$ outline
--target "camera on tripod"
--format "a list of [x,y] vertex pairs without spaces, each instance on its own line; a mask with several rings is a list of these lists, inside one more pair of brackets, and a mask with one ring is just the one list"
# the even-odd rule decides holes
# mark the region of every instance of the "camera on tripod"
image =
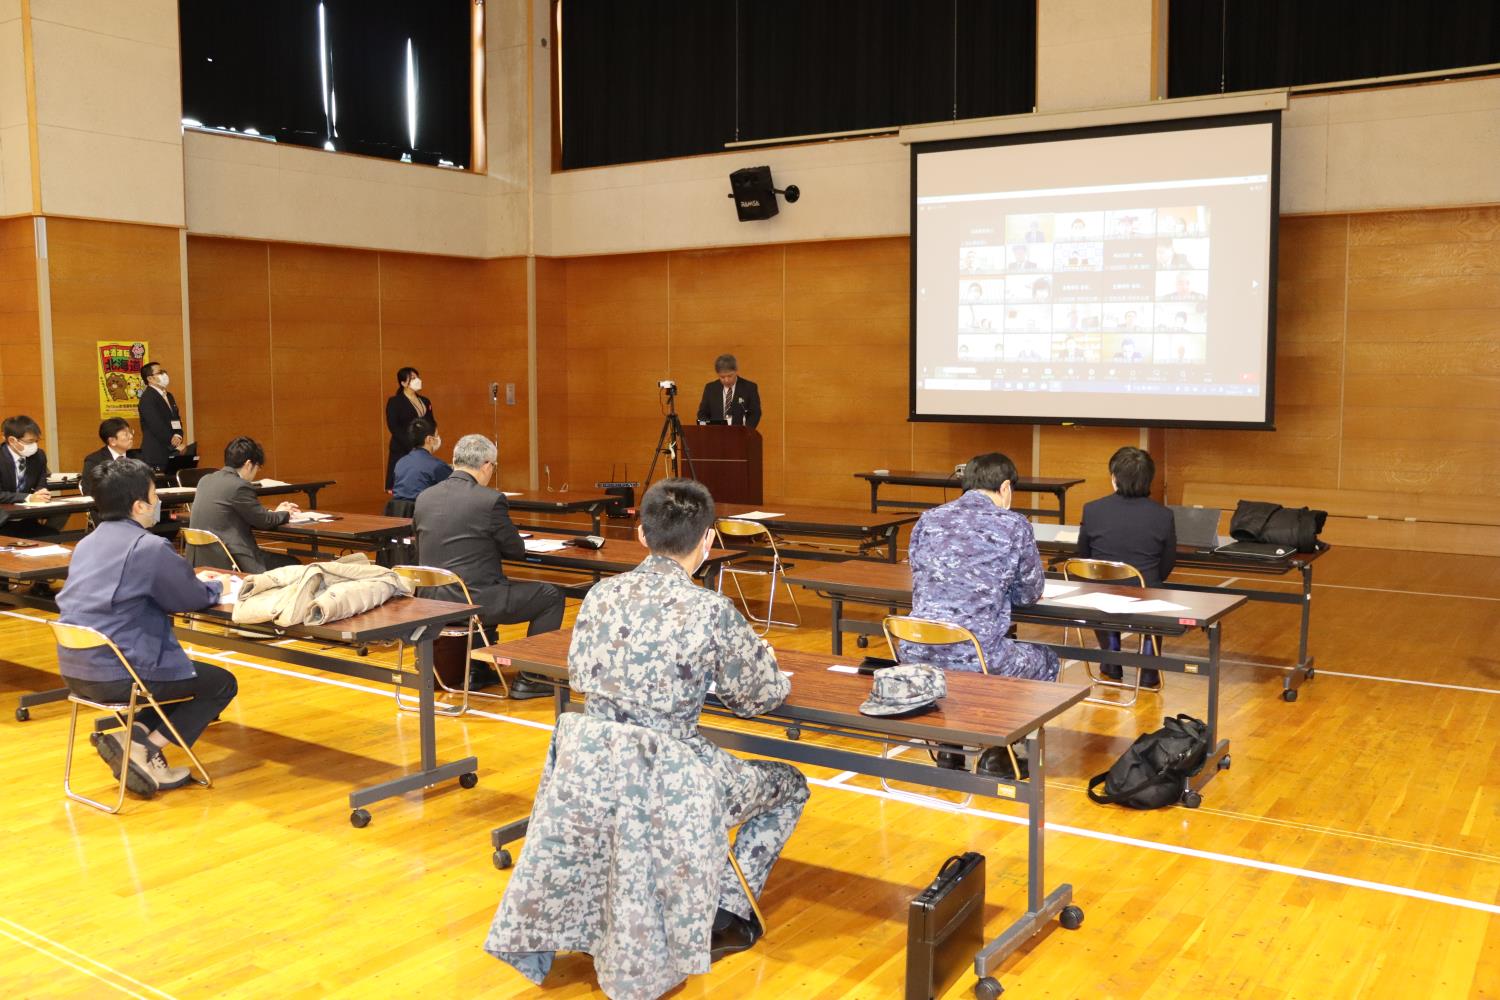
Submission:
[[665,390],[668,396],[674,396],[677,391],[677,386],[674,380],[661,380],[657,383],[660,390]]

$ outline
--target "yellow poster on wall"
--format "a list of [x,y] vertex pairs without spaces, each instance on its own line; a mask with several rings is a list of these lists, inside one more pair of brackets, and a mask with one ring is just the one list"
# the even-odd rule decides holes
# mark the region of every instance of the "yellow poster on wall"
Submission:
[[148,343],[143,341],[126,343],[101,341],[97,342],[100,418],[119,417],[132,418],[137,415],[139,398],[145,387],[141,373],[148,351]]

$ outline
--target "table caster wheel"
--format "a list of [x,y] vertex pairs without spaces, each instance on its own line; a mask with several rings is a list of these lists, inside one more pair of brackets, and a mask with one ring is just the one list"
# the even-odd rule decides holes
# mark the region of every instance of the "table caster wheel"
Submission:
[[508,869],[512,866],[513,862],[512,856],[508,850],[503,848],[492,855],[492,860],[495,867],[500,870],[504,870]]
[[1282,693],[1283,700],[1287,702],[1295,702],[1298,697],[1298,693],[1297,689],[1285,689]]
[[1068,930],[1076,930],[1082,925],[1084,918],[1084,913],[1081,908],[1075,905],[1068,905],[1061,910],[1059,917],[1061,926]]
[[29,709],[23,706],[24,707],[18,707],[15,711],[15,717],[18,722],[24,722],[29,720],[30,716]]
[[856,640],[856,644],[859,649],[868,648],[869,642],[869,637],[865,635],[859,635]]
[[461,787],[467,789],[475,787],[478,782],[478,778],[477,773],[471,772],[467,772],[459,775],[459,783]]
[[1309,667],[1306,671],[1305,675],[1305,679],[1309,680],[1313,679],[1316,673],[1315,668]]
[[352,811],[350,815],[350,824],[356,828],[362,828],[367,827],[371,820],[371,816],[369,812],[361,807]]
[[1217,770],[1228,770],[1231,766],[1232,757],[1226,754],[1226,755],[1218,760],[1217,765]]
[[974,988],[975,997],[979,1000],[997,1000],[1004,991],[1003,987],[995,977],[984,977],[977,982]]
[[1188,808],[1195,809],[1201,805],[1201,794],[1195,790],[1189,788],[1183,794],[1181,801],[1184,806]]
[[800,740],[801,732],[800,728],[796,727],[789,727],[786,731],[786,737],[790,740],[796,741]]

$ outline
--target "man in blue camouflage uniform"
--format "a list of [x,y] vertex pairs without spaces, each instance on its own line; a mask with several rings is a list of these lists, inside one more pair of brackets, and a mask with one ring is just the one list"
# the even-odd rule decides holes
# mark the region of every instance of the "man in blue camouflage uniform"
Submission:
[[[721,804],[724,829],[740,827],[732,850],[751,889],[758,897],[809,796],[805,777],[788,763],[738,759],[698,733],[698,718],[709,691],[740,717],[756,716],[780,705],[790,689],[789,679],[778,671],[773,649],[756,635],[729,599],[695,584],[691,576],[706,558],[713,539],[714,500],[700,483],[672,478],[654,485],[642,500],[638,535],[652,554],[635,569],[595,585],[579,610],[569,654],[569,685],[586,696],[585,713],[590,719],[648,729],[680,741],[704,767]],[[711,934],[713,958],[750,948],[763,932],[732,866],[725,857],[726,839],[711,847],[716,860],[718,901]],[[512,902],[518,912],[557,914],[558,923],[592,905],[603,887],[577,885],[570,900],[510,900],[517,889],[514,878],[486,949],[507,958],[510,929],[502,919]],[[548,772],[550,782],[567,782],[562,753],[555,749],[560,769]],[[519,891],[537,893],[539,881]],[[661,955],[662,966],[678,956]]]
[[[912,531],[909,553],[913,587],[913,616],[964,626],[978,639],[989,674],[1040,680],[1056,681],[1061,664],[1051,648],[1009,639],[1011,605],[1033,603],[1041,597],[1046,579],[1030,522],[1010,508],[1018,475],[1013,462],[1000,452],[976,457],[964,466],[961,497],[925,512]],[[951,670],[980,671],[972,645],[926,646],[903,642],[899,654],[901,661],[926,663]],[[993,749],[980,759],[981,768],[1002,763]],[[952,757],[939,762],[952,766]]]

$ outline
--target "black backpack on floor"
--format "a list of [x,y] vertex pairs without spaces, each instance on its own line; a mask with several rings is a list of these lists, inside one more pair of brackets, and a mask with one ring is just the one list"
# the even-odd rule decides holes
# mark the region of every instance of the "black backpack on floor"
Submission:
[[[1186,788],[1187,779],[1201,770],[1209,749],[1206,723],[1185,714],[1180,714],[1173,718],[1165,718],[1163,728],[1140,736],[1109,770],[1091,778],[1087,791],[1091,801],[1102,804],[1117,804],[1135,809],[1154,809],[1172,805],[1180,801]],[[1095,791],[1102,784],[1102,792]]]

